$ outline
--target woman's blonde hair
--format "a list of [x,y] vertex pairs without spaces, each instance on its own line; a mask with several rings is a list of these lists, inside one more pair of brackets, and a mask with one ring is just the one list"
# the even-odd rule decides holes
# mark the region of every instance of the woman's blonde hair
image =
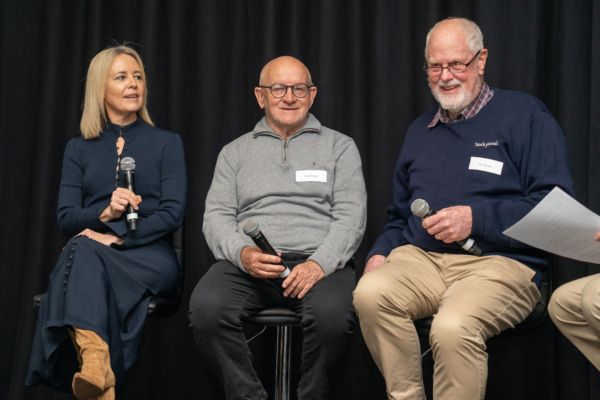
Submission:
[[133,49],[124,45],[118,45],[106,49],[97,54],[92,60],[89,67],[87,75],[82,117],[80,125],[82,136],[86,139],[90,139],[98,137],[108,121],[104,103],[109,73],[114,60],[118,55],[125,54],[131,56],[136,60],[140,67],[142,77],[145,87],[142,106],[138,113],[141,118],[150,124],[154,125],[151,119],[146,106],[147,102],[147,84],[145,71],[141,58],[137,52]]

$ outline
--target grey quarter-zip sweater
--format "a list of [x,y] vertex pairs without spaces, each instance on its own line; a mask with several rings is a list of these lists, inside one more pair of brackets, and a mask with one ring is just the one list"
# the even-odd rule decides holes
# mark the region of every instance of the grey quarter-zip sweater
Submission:
[[242,249],[256,245],[243,232],[242,227],[247,220],[252,219],[258,222],[262,231],[277,252],[306,254],[308,259],[319,264],[327,277],[345,266],[360,244],[366,226],[366,192],[359,152],[354,142],[350,137],[322,126],[310,113],[308,120],[300,130],[286,139],[275,133],[264,117],[253,130],[225,146],[219,155],[210,189],[207,195],[203,226],[203,232],[209,246],[217,260],[228,260],[245,271],[241,261]]

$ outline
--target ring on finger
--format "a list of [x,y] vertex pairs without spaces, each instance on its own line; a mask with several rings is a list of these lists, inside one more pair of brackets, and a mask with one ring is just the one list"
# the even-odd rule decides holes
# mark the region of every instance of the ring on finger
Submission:
[[438,240],[442,240],[442,239],[439,233],[437,234],[436,235]]

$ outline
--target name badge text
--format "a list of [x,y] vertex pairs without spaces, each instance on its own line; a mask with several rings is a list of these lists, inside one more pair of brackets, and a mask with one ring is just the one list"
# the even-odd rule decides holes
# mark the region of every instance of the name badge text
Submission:
[[296,182],[327,182],[327,171],[319,170],[305,170],[301,171],[296,171]]
[[477,170],[492,173],[497,175],[501,175],[502,170],[503,166],[503,162],[498,161],[490,159],[477,157],[471,157],[469,168],[471,170]]

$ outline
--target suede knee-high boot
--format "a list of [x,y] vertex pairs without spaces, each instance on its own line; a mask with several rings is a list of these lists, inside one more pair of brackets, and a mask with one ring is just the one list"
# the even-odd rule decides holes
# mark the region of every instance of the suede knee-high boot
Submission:
[[76,350],[76,353],[79,364],[79,368],[81,371],[83,360],[82,362],[81,354],[81,350],[78,344],[77,344],[75,332],[72,328],[68,328],[68,332],[71,339]]
[[[75,396],[80,400],[86,400],[100,396],[104,396],[104,392],[115,385],[115,377],[110,365],[110,356],[108,346],[105,341],[95,333],[90,331],[74,327],[76,343],[80,348],[82,363],[81,371],[74,375],[72,386]],[[103,399],[110,399],[110,396]],[[114,397],[114,388],[112,392]]]
[[115,400],[115,387],[113,386],[104,390],[104,391],[101,395],[97,396],[96,400]]

